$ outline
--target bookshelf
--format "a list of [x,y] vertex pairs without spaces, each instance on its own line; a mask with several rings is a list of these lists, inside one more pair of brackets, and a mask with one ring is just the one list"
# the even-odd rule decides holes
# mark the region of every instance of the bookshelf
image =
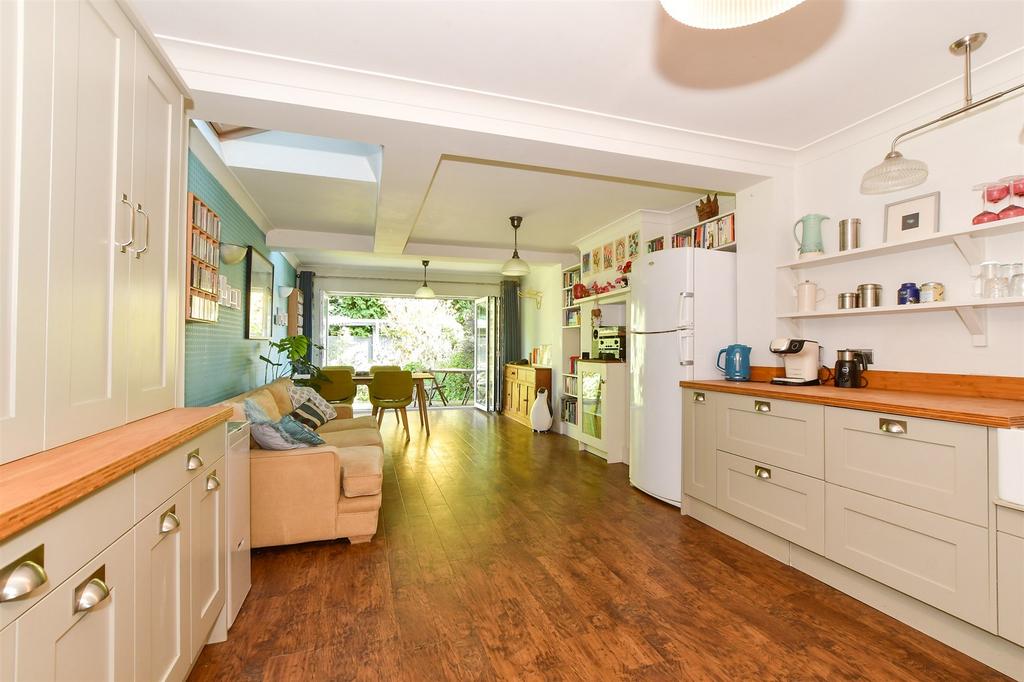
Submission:
[[188,193],[189,209],[189,247],[185,304],[186,305],[185,318],[187,322],[201,322],[212,323],[218,321],[219,305],[219,266],[221,218],[194,194]]
[[730,212],[698,223],[675,232],[671,238],[671,248],[692,247],[735,252],[736,248],[735,217],[735,212]]
[[577,263],[562,270],[562,307],[561,311],[562,333],[562,371],[559,401],[561,421],[573,429],[578,424],[577,407],[578,400],[575,388],[576,377],[574,371],[574,366],[580,344],[581,316],[581,306],[572,293],[574,285],[582,281],[581,263]]
[[304,303],[304,299],[303,292],[297,288],[288,296],[287,303],[287,313],[288,319],[287,332],[289,336],[295,336],[303,333],[304,319],[303,309]]
[[563,270],[562,277],[562,324],[563,328],[578,328],[580,325],[580,307],[573,294],[573,289],[574,285],[581,282],[581,265],[575,265]]

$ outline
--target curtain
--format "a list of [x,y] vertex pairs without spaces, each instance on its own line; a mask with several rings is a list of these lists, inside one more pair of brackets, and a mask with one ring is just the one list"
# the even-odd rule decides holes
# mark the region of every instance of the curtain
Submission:
[[496,371],[495,389],[496,393],[496,400],[499,410],[503,407],[504,385],[504,364],[522,359],[521,340],[521,324],[519,291],[521,286],[517,280],[503,280],[500,285],[499,342],[499,362]]
[[[310,271],[304,271],[299,273],[298,278],[298,287],[302,293],[303,297],[303,323],[301,333],[312,341],[313,339],[313,314],[314,292],[313,288],[314,278],[314,272]],[[312,356],[313,348],[311,343],[305,359],[312,362]]]

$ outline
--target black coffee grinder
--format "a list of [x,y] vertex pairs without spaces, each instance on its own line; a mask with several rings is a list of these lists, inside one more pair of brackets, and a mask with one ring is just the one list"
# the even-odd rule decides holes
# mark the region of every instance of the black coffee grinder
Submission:
[[837,361],[835,366],[834,385],[841,388],[862,388],[867,386],[867,380],[862,376],[862,372],[866,370],[865,356],[862,352],[850,349],[837,350]]

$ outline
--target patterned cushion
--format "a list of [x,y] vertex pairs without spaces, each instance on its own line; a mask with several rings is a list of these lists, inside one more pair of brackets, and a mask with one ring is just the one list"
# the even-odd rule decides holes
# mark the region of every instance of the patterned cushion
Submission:
[[299,386],[293,386],[289,388],[289,395],[292,401],[293,409],[298,407],[307,402],[312,402],[328,420],[334,419],[338,416],[336,409],[313,389],[309,387]]
[[245,414],[251,423],[250,428],[251,435],[261,449],[270,450],[284,450],[300,448],[310,445],[320,445],[324,443],[323,439],[303,425],[287,415],[276,422],[269,418],[262,405],[256,401],[247,398],[245,402]]
[[317,405],[312,401],[307,401],[296,408],[289,416],[309,429],[315,430],[327,423],[329,419]]
[[323,445],[325,442],[314,430],[290,415],[285,415],[278,424],[283,432],[289,436],[293,441],[307,445]]
[[286,450],[307,447],[302,443],[293,441],[289,438],[278,428],[276,423],[270,422],[250,424],[250,432],[253,438],[262,450]]

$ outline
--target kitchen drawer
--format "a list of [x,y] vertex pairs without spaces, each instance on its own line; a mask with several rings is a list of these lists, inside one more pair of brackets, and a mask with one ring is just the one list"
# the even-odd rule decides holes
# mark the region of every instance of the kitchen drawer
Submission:
[[[225,425],[219,425],[202,434],[143,466],[135,472],[135,522],[140,521],[199,474],[205,466],[222,457],[225,451]],[[195,468],[190,470],[190,459]],[[199,460],[194,460],[193,454],[198,456]]]
[[720,451],[717,454],[717,502],[720,509],[759,527],[819,554],[824,553],[824,483],[820,480]]
[[0,544],[0,567],[21,564],[20,558],[38,546],[43,546],[43,560],[36,562],[42,564],[49,580],[25,597],[11,601],[0,603],[0,628],[7,625],[101,552],[132,526],[133,477],[128,475],[88,496],[61,511]]
[[987,630],[995,632],[995,610],[990,590],[990,571],[988,529],[848,489],[829,483],[826,487],[826,557],[904,593]]
[[997,576],[998,598],[998,634],[1024,647],[1024,538],[1017,537],[1001,532],[997,532]]
[[827,407],[825,413],[825,477],[828,482],[983,526],[988,526],[988,434],[984,427],[856,410]]
[[1001,506],[996,506],[997,522],[997,530],[1020,538],[1024,538],[1024,511]]
[[716,394],[717,449],[816,478],[824,477],[824,406],[772,399],[726,394]]

